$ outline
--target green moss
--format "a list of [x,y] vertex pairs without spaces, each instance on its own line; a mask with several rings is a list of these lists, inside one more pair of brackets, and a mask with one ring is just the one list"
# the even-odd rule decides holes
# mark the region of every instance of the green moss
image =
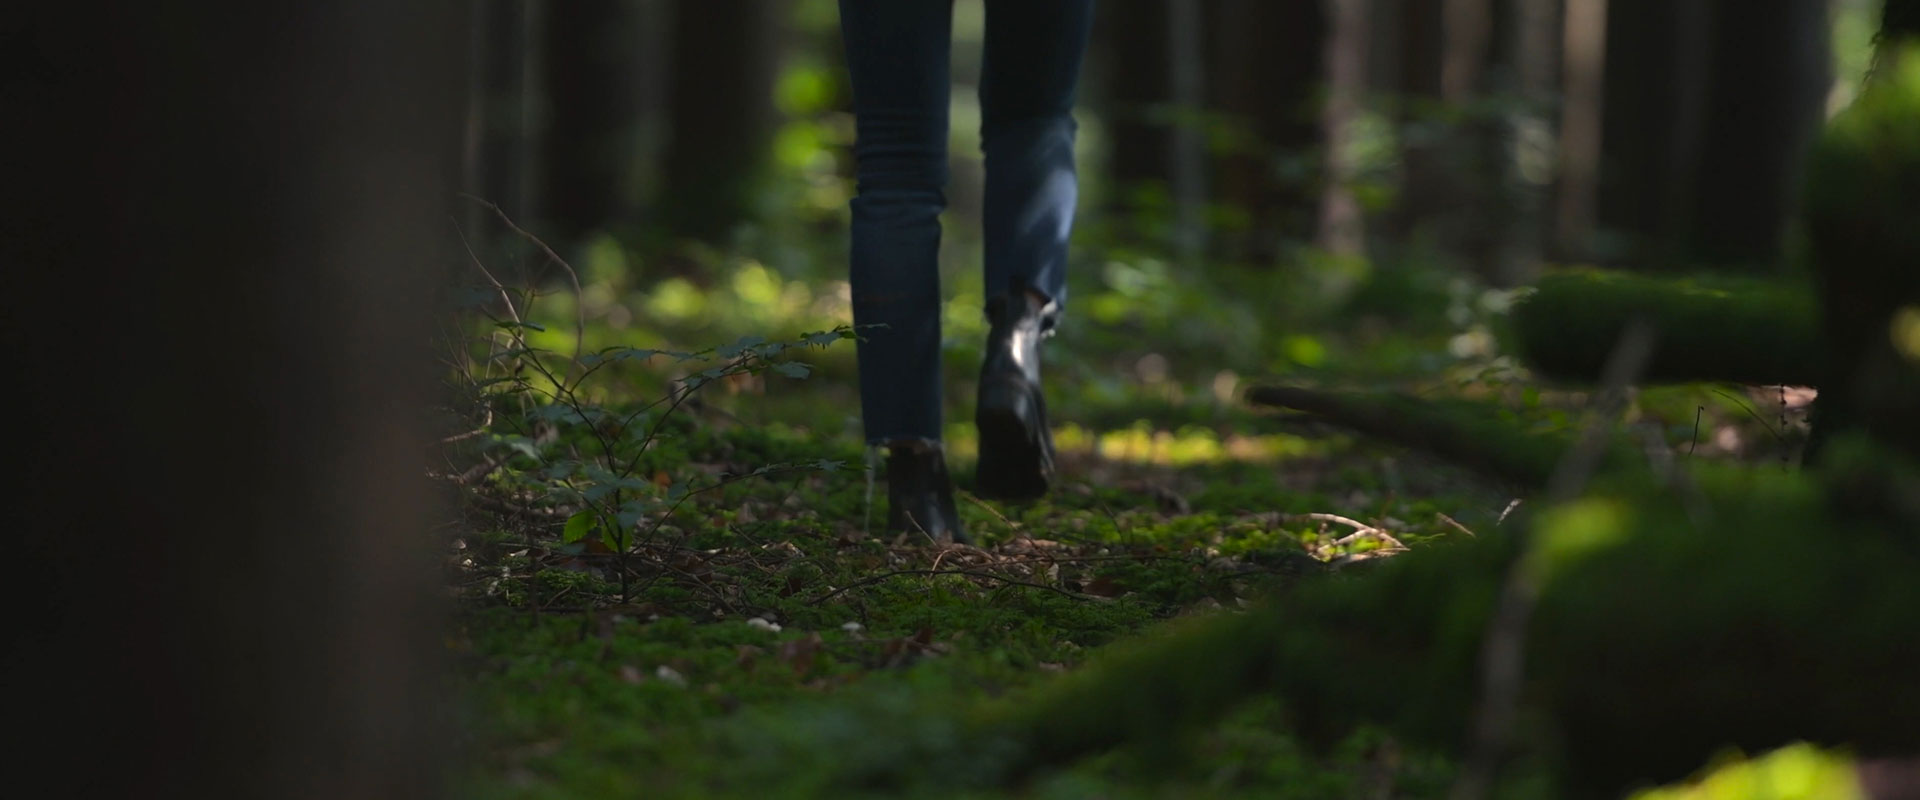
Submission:
[[[1248,393],[1250,402],[1308,412],[1329,422],[1401,445],[1417,448],[1481,473],[1527,487],[1543,488],[1573,442],[1573,434],[1566,426],[1549,419],[1527,421],[1509,409],[1477,401],[1415,397],[1398,393],[1329,391],[1290,387],[1257,387]],[[1606,462],[1629,466],[1640,460],[1631,447],[1621,444],[1611,447],[1605,457]]]
[[[1834,530],[1826,493],[1815,479],[1766,471],[1708,469],[1678,487],[1628,475],[1605,480],[1590,498],[1540,515],[1528,569],[1540,582],[1540,597],[1528,636],[1527,752],[1562,766],[1563,785],[1597,791],[1683,775],[1725,745],[1760,748],[1803,739],[1894,751],[1920,746],[1920,694],[1887,692],[1874,677],[1920,674],[1911,610],[1920,607],[1920,587],[1905,578],[1920,566],[1920,552],[1885,531],[1854,525]],[[1157,748],[1253,694],[1274,693],[1309,740],[1327,741],[1369,722],[1456,753],[1478,689],[1478,651],[1508,569],[1515,539],[1485,537],[1473,544],[1431,549],[1394,560],[1365,578],[1316,581],[1249,613],[1194,619],[1108,650],[1095,665],[1002,706],[982,724],[1022,743],[1016,751],[1038,762],[1063,761],[1127,743]]]
[[1656,330],[1655,348],[1639,380],[1644,383],[1722,381],[1756,384],[1815,385],[1822,377],[1816,306],[1810,288],[1781,281],[1725,276],[1670,278],[1594,269],[1573,269],[1548,274],[1514,306],[1510,320],[1513,349],[1529,367],[1549,378],[1587,383],[1597,382],[1607,359],[1629,321],[1637,317],[1648,320]]

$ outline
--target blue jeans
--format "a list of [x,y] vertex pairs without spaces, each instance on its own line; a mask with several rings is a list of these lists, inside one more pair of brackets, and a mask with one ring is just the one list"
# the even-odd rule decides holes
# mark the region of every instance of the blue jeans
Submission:
[[[865,437],[873,445],[900,438],[941,438],[940,312],[937,264],[941,230],[938,216],[946,205],[951,0],[839,0],[840,16],[856,116],[857,193],[852,202],[850,279],[854,321],[864,337],[857,347]],[[1055,313],[1065,300],[1067,244],[1077,199],[1072,106],[1093,12],[1093,0],[987,0],[984,61],[980,92],[986,182],[983,214],[985,296],[1030,290],[1050,300]]]

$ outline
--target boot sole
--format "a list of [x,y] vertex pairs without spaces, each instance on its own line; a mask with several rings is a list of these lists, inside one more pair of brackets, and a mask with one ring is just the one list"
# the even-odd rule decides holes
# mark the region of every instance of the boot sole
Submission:
[[979,437],[979,458],[976,475],[976,491],[982,496],[1000,499],[1023,500],[1038,498],[1047,492],[1053,476],[1052,455],[1048,446],[1043,402],[1024,381],[996,380],[982,385],[976,409],[976,425]]

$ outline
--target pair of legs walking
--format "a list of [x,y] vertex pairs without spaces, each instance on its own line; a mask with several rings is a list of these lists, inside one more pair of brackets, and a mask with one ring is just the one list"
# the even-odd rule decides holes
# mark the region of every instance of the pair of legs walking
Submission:
[[[889,447],[889,526],[962,539],[941,449],[939,264],[940,214],[946,203],[951,0],[840,0],[841,26],[852,83],[856,125],[857,194],[852,203],[851,286],[854,320],[864,336],[858,347],[861,401],[867,441]],[[1094,0],[986,0],[985,49],[980,90],[986,181],[984,217],[986,310],[992,325],[976,411],[981,453],[978,487],[985,494],[1022,498],[1043,493],[1052,473],[1052,452],[1039,385],[1037,341],[1050,332],[1066,296],[1067,243],[1077,197],[1072,108]]]

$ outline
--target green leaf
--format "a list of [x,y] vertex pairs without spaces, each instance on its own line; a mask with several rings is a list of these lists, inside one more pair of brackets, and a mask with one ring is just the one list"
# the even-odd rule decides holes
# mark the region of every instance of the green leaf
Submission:
[[502,437],[498,443],[514,451],[524,455],[536,461],[541,460],[541,454],[530,439],[520,436]]
[[773,363],[772,369],[782,375],[794,379],[805,379],[810,373],[810,365],[802,362],[792,361]]
[[624,529],[602,529],[601,540],[611,551],[620,552],[626,550],[628,538]]
[[583,510],[571,516],[566,523],[563,532],[563,542],[570,543],[582,541],[589,535],[596,524],[595,514],[590,510]]
[[748,350],[765,343],[765,338],[757,335],[747,335],[733,343],[716,349],[716,353],[722,357],[731,359]]

